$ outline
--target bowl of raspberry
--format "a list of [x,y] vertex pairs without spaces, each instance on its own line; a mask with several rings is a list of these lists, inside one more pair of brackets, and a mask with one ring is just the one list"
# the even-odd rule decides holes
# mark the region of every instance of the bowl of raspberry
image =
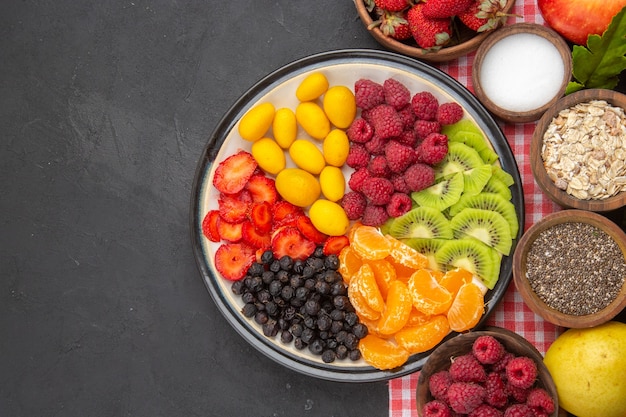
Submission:
[[446,415],[514,416],[546,416],[557,417],[559,408],[556,387],[539,351],[527,340],[515,332],[499,327],[486,327],[485,330],[466,333],[453,338],[441,345],[433,352],[420,373],[416,393],[417,412],[420,417],[426,417]]
[[506,24],[516,0],[431,0],[427,2],[412,2],[408,0],[354,0],[357,11],[366,29],[381,45],[390,50],[429,62],[443,62],[450,61],[476,50],[489,34]]

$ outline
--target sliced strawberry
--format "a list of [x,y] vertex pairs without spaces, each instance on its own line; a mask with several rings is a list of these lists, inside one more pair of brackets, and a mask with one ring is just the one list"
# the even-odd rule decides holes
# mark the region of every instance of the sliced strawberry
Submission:
[[249,192],[245,190],[243,190],[236,194],[230,194],[220,193],[218,204],[220,216],[223,219],[231,223],[237,223],[247,219],[252,202],[252,198]]
[[272,213],[274,225],[274,230],[278,229],[279,227],[288,225],[291,226],[296,226],[296,221],[299,216],[304,215],[303,209],[283,200],[276,202],[273,206],[273,211]]
[[251,194],[254,202],[268,202],[271,206],[275,203],[278,197],[277,191],[275,185],[275,180],[264,175],[253,175],[247,183],[246,188]]
[[262,202],[258,203],[254,203],[250,211],[250,218],[256,229],[261,233],[269,233],[272,228],[272,216],[271,207],[270,203],[266,202]]
[[215,253],[215,265],[218,272],[226,279],[233,281],[243,278],[249,268],[256,259],[256,255],[255,250],[247,245],[239,243],[228,243],[220,246]]
[[221,238],[226,241],[234,243],[241,241],[243,234],[243,222],[235,223],[231,223],[226,221],[220,217],[217,222],[217,229]]
[[256,161],[250,153],[245,151],[240,152],[228,157],[218,165],[214,173],[213,184],[218,191],[228,194],[235,194],[239,192],[244,188],[255,171],[258,165]]
[[348,236],[330,236],[324,244],[323,249],[323,253],[327,256],[332,254],[336,255],[340,253],[342,249],[350,244]]
[[298,229],[302,234],[306,238],[312,241],[317,244],[320,244],[324,242],[328,236],[325,234],[317,230],[311,221],[310,218],[305,215],[300,215],[296,220],[296,225]]
[[217,226],[217,223],[220,217],[218,210],[210,210],[205,216],[202,223],[202,231],[204,235],[208,239],[213,242],[220,242],[221,239],[219,233]]
[[296,227],[286,226],[274,234],[272,238],[272,249],[276,258],[278,259],[285,255],[290,256],[293,260],[299,259],[304,260],[312,255],[316,248],[316,244],[303,236]]
[[254,224],[250,221],[244,221],[242,228],[242,241],[252,247],[256,249],[262,249],[266,250],[271,248],[271,236],[269,232],[261,233],[255,228]]

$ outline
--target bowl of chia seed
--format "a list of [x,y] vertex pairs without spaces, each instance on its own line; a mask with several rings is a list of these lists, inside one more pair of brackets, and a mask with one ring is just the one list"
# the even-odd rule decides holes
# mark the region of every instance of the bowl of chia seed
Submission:
[[596,326],[612,319],[626,307],[626,233],[616,224],[603,215],[585,210],[569,209],[550,214],[532,226],[520,239],[513,256],[513,276],[514,282],[524,301],[532,311],[551,323],[568,328],[583,328]]

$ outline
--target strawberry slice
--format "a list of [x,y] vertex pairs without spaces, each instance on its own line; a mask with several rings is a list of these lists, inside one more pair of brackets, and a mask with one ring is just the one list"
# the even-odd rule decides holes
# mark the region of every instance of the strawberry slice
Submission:
[[268,232],[264,233],[259,232],[251,221],[244,221],[242,227],[242,241],[255,249],[261,249],[266,250],[271,248],[271,236]]
[[220,246],[217,250],[214,258],[217,271],[226,279],[233,281],[241,279],[245,276],[248,269],[256,259],[256,255],[255,250],[247,245],[239,243],[227,243]]
[[254,203],[250,211],[250,218],[258,232],[263,233],[269,233],[272,228],[272,216],[271,207],[270,203],[264,201],[259,203]]
[[205,216],[202,223],[202,231],[204,235],[208,239],[213,242],[220,242],[221,238],[218,230],[217,223],[220,219],[219,210],[210,210]]
[[249,152],[241,151],[236,154],[230,156],[221,162],[217,167],[214,174],[213,184],[218,191],[228,194],[235,194],[243,190],[246,185],[258,166],[257,162]]
[[323,253],[327,256],[333,254],[338,255],[344,247],[349,246],[350,242],[348,236],[330,236],[326,241],[323,246]]
[[316,244],[303,236],[296,227],[287,226],[282,228],[273,235],[272,240],[272,250],[274,253],[275,258],[279,259],[283,256],[289,256],[295,260],[299,259],[304,260],[312,255],[316,248]]
[[217,222],[217,229],[219,234],[222,239],[233,243],[241,241],[243,236],[243,222],[235,223],[231,223],[225,220],[220,217]]
[[271,206],[275,203],[278,197],[277,191],[275,185],[275,180],[264,175],[253,175],[247,183],[246,188],[252,195],[253,202],[257,203],[260,202],[268,202]]
[[273,206],[273,211],[272,213],[274,225],[275,230],[283,226],[296,226],[296,221],[298,217],[304,215],[303,209],[283,200],[276,202]]
[[237,223],[246,220],[252,203],[252,198],[249,192],[245,190],[243,190],[236,194],[230,194],[220,193],[218,204],[220,216],[223,220],[232,223]]
[[317,244],[322,244],[327,239],[327,235],[317,230],[311,221],[310,218],[305,215],[300,215],[296,220],[296,225],[298,229],[302,234],[306,238],[312,241]]

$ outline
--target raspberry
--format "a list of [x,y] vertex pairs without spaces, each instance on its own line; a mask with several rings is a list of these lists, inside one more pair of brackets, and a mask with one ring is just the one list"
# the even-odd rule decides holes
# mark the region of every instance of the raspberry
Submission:
[[424,92],[419,92],[414,95],[411,100],[411,106],[414,113],[417,119],[428,120],[436,120],[437,110],[439,106],[438,100],[436,98],[433,94],[429,92],[423,91]]
[[468,417],[503,417],[503,412],[489,405],[485,404],[482,404],[468,414]]
[[367,167],[369,163],[370,155],[366,148],[360,144],[351,144],[346,161],[346,164],[350,167],[355,169]]
[[517,403],[525,403],[530,392],[530,389],[517,387],[510,384],[510,381],[508,381],[505,388],[508,395],[512,400]]
[[478,384],[469,382],[456,382],[451,384],[448,390],[448,402],[453,411],[464,414],[468,414],[484,402],[485,389]]
[[374,130],[375,134],[383,139],[391,138],[400,135],[404,129],[402,120],[395,109],[391,106],[386,104],[382,104],[375,107],[369,112],[370,122]]
[[389,217],[397,218],[409,211],[412,207],[412,200],[407,194],[401,193],[397,193],[392,194],[391,198],[386,208],[387,213]]
[[348,184],[351,190],[356,191],[361,191],[364,183],[367,179],[371,177],[370,171],[366,168],[359,168],[352,173],[348,181]]
[[377,177],[371,177],[366,179],[361,190],[364,195],[375,205],[383,205],[388,203],[394,191],[393,184],[388,179]]
[[385,99],[383,86],[369,79],[360,79],[355,82],[355,98],[357,107],[367,110],[383,103]]
[[349,140],[353,142],[360,143],[364,143],[368,141],[372,138],[373,132],[373,128],[364,118],[358,118],[354,120],[346,131]]
[[436,119],[441,125],[448,125],[453,124],[457,122],[462,119],[463,115],[463,109],[458,103],[454,102],[442,103],[437,110]]
[[380,155],[384,154],[384,150],[388,140],[382,138],[375,134],[374,134],[372,138],[366,144],[365,142],[365,147],[368,152],[373,155]]
[[382,177],[386,178],[389,177],[391,172],[388,165],[385,157],[381,155],[377,155],[369,161],[368,169],[373,176]]
[[434,183],[435,175],[433,168],[428,165],[420,163],[416,163],[408,168],[405,172],[403,178],[406,184],[410,191],[419,191],[430,186]]
[[512,359],[506,366],[506,374],[507,380],[512,386],[524,389],[529,388],[533,385],[537,376],[537,367],[533,359],[524,356],[520,356]]
[[405,129],[400,135],[395,138],[396,141],[401,144],[406,145],[412,148],[414,148],[417,142],[417,137],[415,133],[412,129]]
[[433,400],[424,404],[422,411],[422,417],[453,417],[450,408],[442,401],[437,400]]
[[524,404],[514,404],[506,408],[504,413],[504,417],[534,417],[534,414],[531,408]]
[[486,372],[482,365],[472,354],[468,353],[454,359],[449,369],[450,374],[454,381],[461,382],[484,382],[486,379]]
[[399,81],[392,78],[390,78],[384,81],[383,86],[384,95],[386,104],[390,105],[397,110],[401,110],[408,105],[411,99],[411,94],[407,87]]
[[551,415],[555,410],[554,400],[546,390],[542,388],[533,388],[529,393],[527,399],[526,404],[538,415],[542,413],[547,415]]
[[485,335],[477,338],[474,342],[472,348],[473,353],[480,363],[485,364],[493,364],[499,361],[504,354],[505,350],[503,345],[498,340],[491,336]]
[[439,122],[435,121],[417,120],[413,127],[415,134],[418,140],[422,140],[426,138],[429,134],[434,133],[441,133],[441,126]]
[[377,227],[382,225],[388,220],[388,216],[384,207],[382,206],[369,204],[365,209],[361,221],[363,225],[372,226]]
[[401,144],[394,140],[390,140],[385,147],[385,155],[389,169],[393,172],[398,173],[404,172],[415,160],[415,152],[413,148],[409,146]]
[[355,220],[360,218],[363,214],[365,210],[367,203],[365,196],[361,193],[356,191],[350,191],[344,195],[341,200],[341,204],[347,216],[351,220]]
[[446,135],[439,133],[430,133],[419,145],[416,150],[418,160],[427,164],[432,165],[439,163],[444,159],[448,151],[448,140]]
[[492,371],[504,373],[507,365],[509,361],[515,357],[514,353],[509,352],[505,352],[499,361],[492,365]]
[[429,390],[432,396],[436,399],[444,401],[447,401],[447,391],[449,387],[453,382],[452,378],[447,370],[443,370],[435,373],[429,378],[428,382],[429,386]]
[[404,129],[412,129],[416,120],[416,117],[412,110],[411,106],[406,106],[400,110],[398,110],[398,113],[402,121],[403,121]]
[[502,408],[507,404],[508,400],[508,395],[506,389],[506,385],[500,374],[496,372],[490,372],[487,376],[484,386],[486,391],[486,395],[485,399],[486,403],[494,407],[498,408]]
[[407,194],[411,192],[411,190],[406,183],[406,182],[403,175],[399,174],[392,174],[390,180],[392,183],[394,187],[395,191],[402,193]]

